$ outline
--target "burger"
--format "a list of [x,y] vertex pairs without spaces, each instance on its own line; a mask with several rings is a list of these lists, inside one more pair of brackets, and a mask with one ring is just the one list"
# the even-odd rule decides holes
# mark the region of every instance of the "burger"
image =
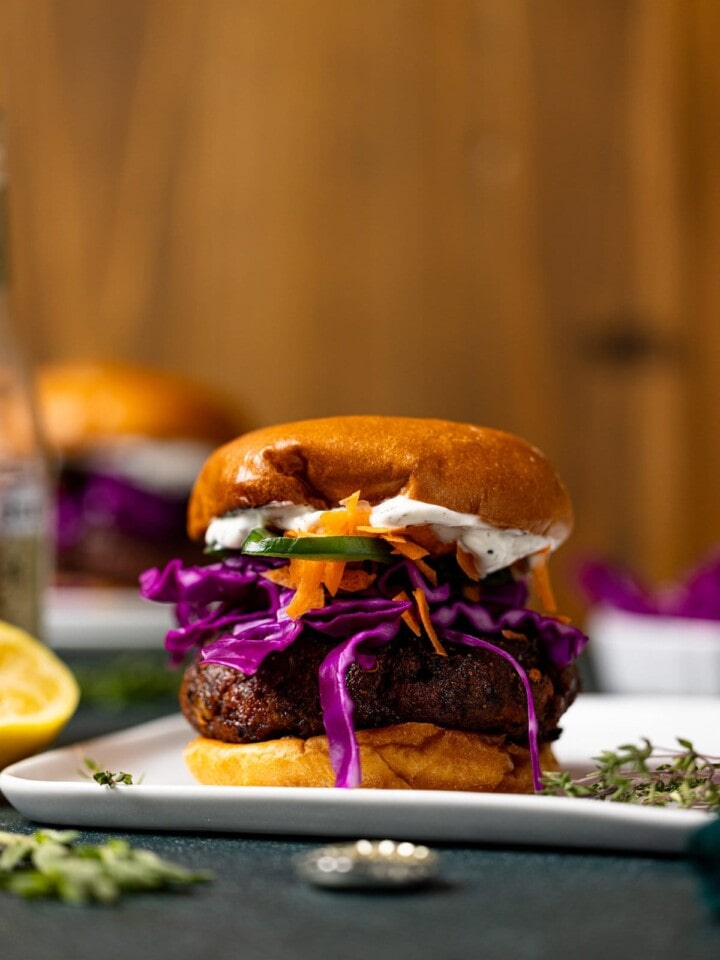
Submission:
[[43,365],[37,373],[38,410],[43,433],[56,465],[56,528],[58,581],[63,583],[137,586],[138,575],[149,566],[165,561],[168,549],[203,560],[200,550],[190,549],[185,528],[189,493],[200,466],[215,447],[237,435],[240,425],[237,414],[224,397],[219,397],[203,385],[174,374],[127,364],[76,361]]
[[189,502],[188,530],[217,560],[202,568],[185,566],[178,558],[141,576],[141,593],[152,600],[175,604],[178,626],[167,634],[166,646],[175,663],[185,666],[180,692],[181,710],[198,733],[184,752],[193,776],[203,784],[352,787],[530,792],[540,788],[543,769],[557,769],[551,746],[560,733],[559,720],[580,689],[575,660],[587,638],[555,610],[547,561],[572,528],[572,507],[565,487],[540,451],[518,437],[493,429],[445,420],[347,415],[258,429],[220,447],[204,462]]

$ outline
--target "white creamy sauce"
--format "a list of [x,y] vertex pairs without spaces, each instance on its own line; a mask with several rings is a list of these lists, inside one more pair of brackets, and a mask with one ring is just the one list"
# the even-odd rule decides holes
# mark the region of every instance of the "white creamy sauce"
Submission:
[[296,529],[307,529],[307,520],[308,516],[318,517],[319,513],[310,507],[289,502],[273,502],[262,507],[241,509],[212,520],[206,532],[206,544],[211,547],[229,549],[240,549],[244,541],[253,529],[266,527],[277,528],[281,530]]
[[[440,506],[415,500],[401,495],[383,502],[371,510],[370,525],[377,528],[428,525],[440,541],[447,542],[458,542],[463,549],[474,556],[483,575],[505,568],[516,561],[548,548],[552,549],[557,545],[549,538],[536,535],[517,529],[500,529],[484,523],[475,515],[456,512]],[[284,502],[274,502],[262,507],[235,511],[212,521],[207,530],[206,541],[209,546],[238,550],[250,532],[255,528],[268,526],[280,529],[311,530],[321,513],[310,507]]]

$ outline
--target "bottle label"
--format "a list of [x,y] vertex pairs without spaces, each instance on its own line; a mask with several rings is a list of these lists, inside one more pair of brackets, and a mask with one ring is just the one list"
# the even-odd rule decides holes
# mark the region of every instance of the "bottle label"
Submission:
[[42,629],[41,614],[43,593],[46,581],[47,565],[45,526],[44,490],[41,484],[27,481],[21,484],[6,485],[0,489],[0,618],[28,631],[35,636],[39,636]]

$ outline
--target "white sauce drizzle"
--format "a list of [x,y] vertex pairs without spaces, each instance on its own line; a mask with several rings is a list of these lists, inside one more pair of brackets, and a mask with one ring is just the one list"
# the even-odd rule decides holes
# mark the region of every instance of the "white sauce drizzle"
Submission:
[[[518,560],[547,549],[553,550],[558,544],[551,538],[537,535],[518,529],[501,529],[482,522],[477,516],[453,511],[441,506],[416,500],[400,495],[380,503],[371,510],[370,526],[382,528],[427,525],[441,542],[458,542],[464,550],[473,555],[483,575],[505,568]],[[238,510],[213,520],[206,533],[206,543],[212,548],[239,549],[250,532],[255,528],[268,526],[280,529],[312,530],[322,511],[288,502],[274,502],[262,507]]]

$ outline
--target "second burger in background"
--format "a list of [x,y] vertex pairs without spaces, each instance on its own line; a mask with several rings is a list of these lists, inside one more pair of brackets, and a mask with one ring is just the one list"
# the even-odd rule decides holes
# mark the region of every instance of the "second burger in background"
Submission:
[[185,529],[188,496],[199,467],[212,449],[236,435],[243,423],[229,401],[195,381],[167,372],[127,364],[80,361],[46,364],[37,373],[38,408],[43,432],[57,465],[57,579],[60,584],[136,586],[140,572],[176,553],[190,560],[202,558],[201,551],[188,545]]

